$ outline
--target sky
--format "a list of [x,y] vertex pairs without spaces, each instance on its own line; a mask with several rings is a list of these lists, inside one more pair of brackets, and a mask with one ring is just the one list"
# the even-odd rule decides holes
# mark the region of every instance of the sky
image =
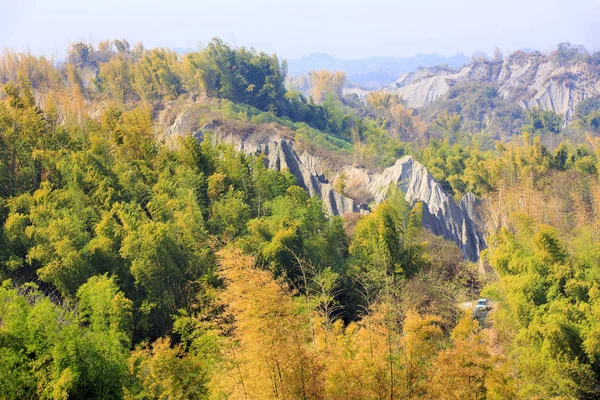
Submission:
[[106,39],[126,38],[132,45],[141,40],[146,47],[197,48],[216,36],[235,46],[248,46],[289,59],[320,52],[344,59],[358,59],[379,56],[409,57],[419,53],[436,53],[448,56],[458,53],[470,55],[479,50],[492,54],[495,45],[505,54],[521,48],[532,48],[547,52],[561,42],[583,45],[591,50],[600,50],[600,0],[345,0],[93,0],[0,0],[0,46],[21,51],[27,49],[34,53],[59,56],[64,55],[69,43],[83,40],[93,43]]

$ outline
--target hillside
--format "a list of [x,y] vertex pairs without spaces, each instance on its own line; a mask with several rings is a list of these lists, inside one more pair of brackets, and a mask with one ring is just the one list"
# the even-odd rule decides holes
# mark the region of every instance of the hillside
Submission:
[[460,69],[444,68],[426,68],[404,74],[385,89],[402,97],[410,107],[425,107],[448,94],[453,87],[470,83],[489,86],[497,91],[499,98],[528,110],[539,109],[563,115],[566,124],[572,121],[578,105],[583,101],[600,96],[600,84],[599,75],[600,61],[597,55],[591,55],[584,50],[565,45],[551,54],[545,55],[538,52],[515,52],[502,60],[488,61],[476,61]]

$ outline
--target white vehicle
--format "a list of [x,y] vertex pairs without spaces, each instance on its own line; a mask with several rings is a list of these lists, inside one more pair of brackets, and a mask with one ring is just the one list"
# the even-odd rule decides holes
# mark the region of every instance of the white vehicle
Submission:
[[489,310],[488,300],[484,298],[485,299],[479,299],[476,304],[475,307],[475,311],[478,312],[484,312]]

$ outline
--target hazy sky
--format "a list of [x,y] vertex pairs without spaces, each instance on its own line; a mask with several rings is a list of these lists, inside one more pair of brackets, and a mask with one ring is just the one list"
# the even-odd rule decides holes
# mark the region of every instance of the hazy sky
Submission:
[[373,56],[409,56],[419,53],[438,53],[446,55],[462,52],[469,55],[478,50],[489,52],[497,45],[504,53],[525,47],[547,50],[564,41],[584,45],[590,49],[600,49],[600,0],[361,0],[144,0],[0,0],[0,46],[22,50],[26,47],[36,53],[63,54],[70,41],[86,40],[95,43],[106,38],[127,38],[132,44],[142,40],[147,47],[160,46],[194,48],[216,36],[236,45],[253,45],[256,49],[291,58],[317,52],[325,52],[344,59],[361,58]]

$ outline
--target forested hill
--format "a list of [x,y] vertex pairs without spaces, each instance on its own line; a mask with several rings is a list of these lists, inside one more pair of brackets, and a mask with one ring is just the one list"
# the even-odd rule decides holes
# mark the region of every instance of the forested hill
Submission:
[[[64,63],[6,50],[0,61],[0,399],[456,399],[598,398],[600,394],[600,148],[597,98],[590,99],[567,128],[553,112],[534,109],[500,119],[512,127],[501,136],[490,124],[474,125],[468,108],[450,108],[466,97],[456,97],[428,114],[412,108],[394,93],[370,93],[363,99],[344,95],[345,74],[327,71],[312,71],[309,96],[285,87],[288,64],[273,55],[229,46],[216,38],[203,50],[182,55],[121,40],[73,44]],[[479,264],[468,262],[457,244],[430,233],[437,222],[468,219],[470,224],[441,226],[459,237],[469,226],[487,238]],[[366,204],[368,211],[331,213],[321,196],[326,186],[330,196]],[[312,183],[279,156],[284,143],[292,144]],[[493,309],[474,313],[458,306],[484,296]],[[276,146],[251,150],[240,143]],[[238,147],[225,138],[238,137]]]

